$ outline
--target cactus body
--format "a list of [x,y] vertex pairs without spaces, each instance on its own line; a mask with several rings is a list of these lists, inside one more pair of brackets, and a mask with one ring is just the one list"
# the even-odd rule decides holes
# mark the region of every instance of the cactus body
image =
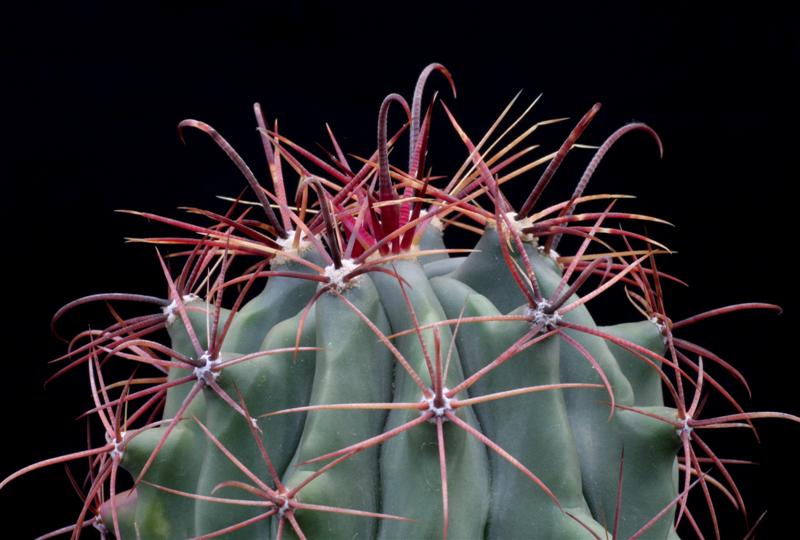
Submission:
[[[72,367],[88,365],[97,415],[106,431],[107,443],[93,451],[92,493],[82,514],[106,533],[127,537],[180,539],[192,537],[370,539],[677,538],[676,516],[695,522],[686,505],[691,489],[709,491],[698,455],[721,471],[729,498],[741,503],[725,467],[701,439],[702,428],[772,416],[800,420],[782,413],[746,413],[713,376],[721,369],[739,376],[733,367],[699,347],[676,339],[663,308],[662,277],[655,265],[653,239],[604,226],[604,220],[654,220],[612,210],[618,196],[583,197],[587,179],[616,138],[635,128],[656,135],[641,123],[624,127],[600,147],[571,201],[532,215],[532,206],[599,107],[588,112],[549,163],[528,201],[515,211],[500,190],[510,158],[476,146],[446,110],[469,157],[446,187],[423,175],[431,119],[421,108],[422,89],[430,73],[450,74],[435,63],[422,72],[411,107],[395,93],[386,99],[379,113],[378,150],[361,170],[352,169],[335,140],[335,163],[327,163],[270,130],[256,108],[275,193],[259,186],[253,173],[211,126],[190,119],[180,124],[207,132],[233,159],[250,183],[267,219],[258,225],[236,202],[225,216],[208,213],[214,225],[203,227],[162,219],[201,236],[185,240],[192,252],[178,276],[160,259],[170,289],[166,300],[148,299],[163,311],[137,322],[119,321],[67,355]],[[410,116],[410,161],[406,172],[389,174],[387,117],[390,104],[400,103]],[[637,311],[620,324],[599,327],[592,313],[592,298],[624,288]],[[144,364],[162,377],[105,384],[102,354]],[[468,222],[479,237],[468,254],[447,251],[442,229],[448,224]],[[710,384],[736,408],[732,416],[700,420],[700,395]],[[281,165],[287,161],[301,176],[295,200],[287,198]],[[234,257],[256,257],[258,264],[237,277],[229,267]],[[562,235],[575,235],[579,245],[568,257],[554,251]],[[124,469],[136,480],[133,490],[116,493],[115,478]],[[148,334],[165,327],[171,343],[159,344]],[[606,204],[606,209],[576,214],[577,204]],[[298,155],[323,171],[322,178],[307,171]],[[266,285],[258,295],[249,291],[266,277]],[[775,308],[764,303],[732,309]],[[111,498],[101,488],[111,481]]]

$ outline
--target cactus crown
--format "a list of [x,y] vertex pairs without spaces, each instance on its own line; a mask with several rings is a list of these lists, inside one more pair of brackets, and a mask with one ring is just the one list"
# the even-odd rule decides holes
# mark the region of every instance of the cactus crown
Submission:
[[[756,303],[731,305],[676,322],[667,316],[662,282],[679,280],[658,270],[655,256],[670,251],[656,240],[613,223],[665,222],[618,209],[625,196],[584,194],[591,176],[613,144],[631,130],[649,134],[663,151],[657,133],[642,123],[624,125],[599,145],[568,201],[535,211],[541,195],[600,108],[597,103],[579,121],[556,152],[535,158],[521,144],[543,121],[506,143],[511,103],[481,140],[473,141],[437,94],[424,106],[422,95],[429,77],[438,72],[457,94],[450,72],[436,63],[421,72],[410,106],[400,94],[387,95],[378,112],[377,149],[366,159],[347,157],[329,129],[332,149],[324,160],[290,140],[266,122],[258,103],[255,112],[272,186],[263,187],[247,164],[213,127],[192,119],[179,123],[181,138],[190,127],[205,133],[226,153],[248,182],[256,203],[234,199],[225,214],[189,208],[200,223],[134,212],[187,234],[144,240],[159,246],[182,245],[182,266],[175,273],[157,250],[167,287],[166,297],[116,293],[91,295],[64,306],[53,321],[88,302],[108,301],[113,323],[75,335],[53,378],[73,369],[87,369],[94,407],[88,412],[105,430],[105,444],[31,465],[2,481],[0,489],[16,477],[46,466],[88,459],[87,489],[72,479],[85,501],[74,524],[54,533],[78,535],[88,526],[118,538],[284,538],[677,538],[678,523],[703,537],[695,512],[708,512],[716,536],[720,536],[712,492],[719,492],[751,524],[742,496],[729,470],[736,460],[721,459],[704,440],[704,430],[725,427],[753,429],[753,419],[798,417],[776,412],[746,412],[717,376],[728,373],[748,388],[742,373],[717,355],[676,335],[682,328],[716,316],[749,309],[779,310],[775,305]],[[459,169],[446,179],[425,171],[433,109],[440,104],[468,155]],[[599,326],[588,309],[592,299],[621,288],[638,315],[621,324]],[[505,182],[544,167],[527,200],[516,206],[502,193]],[[478,235],[474,250],[447,249],[442,233],[458,227]],[[731,414],[712,418],[701,416],[705,394],[719,392],[730,404]],[[408,167],[390,165],[389,152],[408,136]],[[112,306],[120,302],[143,303],[149,312],[125,319]],[[406,122],[390,136],[387,119],[393,104],[405,112]],[[104,374],[111,362],[131,374],[113,383]],[[286,188],[290,170],[300,176],[293,200]],[[567,255],[556,250],[565,236],[578,246]],[[132,477],[131,489],[117,489],[122,469]],[[522,123],[530,107],[510,123]],[[252,264],[240,271],[240,258]]]

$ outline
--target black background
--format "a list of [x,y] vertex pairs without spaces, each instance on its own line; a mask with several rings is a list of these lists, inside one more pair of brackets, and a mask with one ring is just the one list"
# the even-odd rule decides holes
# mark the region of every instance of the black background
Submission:
[[[65,301],[97,291],[164,292],[152,248],[124,243],[123,238],[166,230],[112,210],[129,207],[177,217],[179,205],[223,208],[216,195],[236,195],[245,183],[221,152],[201,135],[191,134],[183,148],[174,128],[182,118],[198,118],[218,127],[264,180],[267,176],[250,106],[260,100],[269,118],[280,118],[281,132],[308,147],[327,142],[323,122],[330,122],[346,151],[364,155],[374,147],[375,118],[382,97],[391,91],[410,96],[418,72],[430,61],[442,62],[452,71],[460,94],[454,101],[441,80],[431,80],[475,140],[520,88],[525,104],[543,92],[531,120],[570,115],[572,121],[542,130],[535,138],[548,151],[555,150],[573,122],[597,100],[605,106],[582,140],[596,144],[626,121],[645,121],[659,132],[666,150],[660,161],[651,140],[637,133],[626,138],[607,156],[588,191],[630,193],[640,197],[623,208],[664,217],[677,226],[647,228],[678,252],[661,263],[691,285],[668,290],[668,307],[674,319],[731,302],[766,301],[783,305],[784,314],[738,314],[701,325],[690,336],[733,362],[751,381],[753,400],[737,386],[734,393],[751,409],[800,413],[798,382],[795,206],[798,84],[791,79],[800,69],[798,30],[792,14],[765,1],[749,7],[700,7],[696,2],[669,2],[662,6],[615,3],[613,7],[568,3],[527,7],[472,1],[356,7],[311,1],[220,9],[215,2],[174,2],[167,7],[80,2],[69,7],[34,3],[2,20],[2,146],[0,152],[4,253],[0,478],[35,460],[83,448],[83,424],[71,422],[88,403],[83,373],[42,387],[51,369],[45,363],[65,350],[49,332],[49,318]],[[740,469],[737,475],[753,516],[769,509],[760,538],[791,538],[800,473],[795,442],[800,426],[765,420],[759,447],[744,432],[718,437],[721,456],[756,459],[762,465]],[[21,478],[0,493],[1,526],[19,530],[3,537],[25,538],[67,524],[79,507],[60,469]],[[434,172],[449,173],[467,156],[437,109],[432,154]],[[546,195],[547,203],[567,198],[590,154],[572,153]],[[721,498],[716,500],[726,538],[742,537],[742,524]],[[619,297],[600,318],[602,323],[636,316]],[[65,329],[82,328],[91,312],[73,315]],[[711,401],[708,414],[728,410]],[[707,522],[701,505],[695,515]]]

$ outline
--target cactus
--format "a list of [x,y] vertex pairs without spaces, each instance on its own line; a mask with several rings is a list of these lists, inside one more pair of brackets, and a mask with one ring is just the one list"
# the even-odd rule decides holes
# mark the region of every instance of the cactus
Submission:
[[[642,123],[625,124],[597,148],[569,201],[535,211],[540,196],[599,109],[599,103],[583,116],[556,152],[531,160],[519,145],[542,121],[511,142],[501,144],[512,103],[480,141],[473,141],[437,96],[423,108],[423,90],[430,75],[440,73],[456,93],[449,71],[433,63],[420,74],[410,106],[399,94],[390,94],[379,108],[377,150],[357,165],[345,155],[331,131],[332,152],[324,160],[283,136],[254,107],[273,188],[268,190],[221,135],[206,123],[185,119],[179,129],[205,132],[231,159],[248,182],[256,202],[234,199],[225,214],[190,208],[188,221],[132,212],[187,233],[150,239],[167,285],[165,297],[118,293],[92,295],[68,304],[55,315],[54,322],[88,302],[108,301],[114,323],[75,335],[53,378],[73,369],[87,370],[94,405],[88,412],[105,431],[105,443],[31,465],[6,478],[0,486],[36,469],[89,458],[88,487],[75,523],[56,532],[78,535],[92,525],[106,538],[459,538],[677,538],[678,523],[702,538],[697,512],[708,512],[715,535],[720,536],[711,492],[719,491],[752,524],[730,470],[736,462],[720,458],[704,439],[704,429],[727,427],[754,429],[751,421],[764,418],[800,419],[780,412],[745,412],[719,375],[747,384],[737,369],[717,355],[680,337],[680,329],[711,317],[751,309],[780,310],[763,302],[727,306],[675,323],[666,314],[663,281],[680,281],[658,270],[655,257],[670,250],[650,237],[608,222],[664,224],[656,218],[618,210],[626,196],[583,193],[592,174],[613,144],[628,131],[644,131],[662,148],[656,132]],[[434,107],[441,104],[467,155],[462,167],[445,179],[428,174],[425,163]],[[593,298],[623,290],[633,308],[630,319],[612,326],[598,326],[590,310]],[[515,206],[503,195],[503,183],[544,167],[527,200]],[[447,249],[443,232],[458,227],[478,235],[473,249]],[[729,415],[703,418],[702,401],[707,393],[719,393],[732,407]],[[408,168],[390,167],[389,153],[408,135]],[[147,314],[125,319],[112,307],[121,301],[143,304]],[[387,127],[391,105],[399,105],[408,120],[391,137]],[[300,176],[293,200],[286,187],[289,170]],[[576,246],[568,256],[557,250],[563,237]],[[175,244],[185,249],[166,259],[160,251]],[[112,382],[109,372],[129,374]]]

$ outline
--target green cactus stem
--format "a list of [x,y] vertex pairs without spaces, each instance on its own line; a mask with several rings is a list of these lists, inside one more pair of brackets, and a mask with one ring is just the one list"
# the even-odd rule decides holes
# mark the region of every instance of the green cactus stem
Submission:
[[[324,160],[278,132],[254,106],[271,182],[267,189],[217,130],[195,119],[180,122],[181,139],[196,130],[220,147],[246,179],[256,203],[234,198],[224,213],[189,208],[186,220],[129,212],[180,232],[139,241],[157,245],[156,258],[166,281],[162,295],[102,293],[71,302],[55,315],[54,323],[89,302],[107,302],[113,321],[77,334],[57,362],[53,380],[72,370],[87,370],[91,388],[88,416],[106,437],[84,450],[32,464],[1,481],[0,490],[20,476],[48,466],[88,461],[86,481],[67,473],[84,500],[75,522],[45,537],[98,529],[104,538],[143,539],[227,538],[416,539],[685,538],[705,535],[696,513],[708,511],[715,536],[719,537],[715,500],[734,505],[749,525],[745,502],[731,471],[744,460],[721,459],[707,441],[706,429],[751,428],[757,418],[800,419],[784,412],[747,412],[737,397],[748,383],[731,362],[675,334],[706,319],[750,309],[780,310],[772,304],[742,303],[672,322],[664,306],[669,282],[681,282],[657,268],[656,259],[670,249],[635,229],[643,223],[656,227],[666,222],[625,210],[627,195],[585,194],[590,179],[617,140],[630,132],[643,132],[662,145],[652,128],[638,122],[622,126],[599,145],[569,200],[539,209],[540,197],[560,168],[601,108],[593,105],[555,152],[534,157],[522,144],[530,134],[554,121],[539,121],[505,144],[501,126],[521,124],[528,110],[510,120],[513,101],[480,140],[468,135],[438,95],[424,105],[423,93],[431,74],[446,79],[455,98],[453,79],[444,65],[431,64],[420,74],[410,106],[400,94],[390,94],[379,107],[376,149],[356,167],[329,129],[332,150]],[[466,156],[455,174],[434,176],[426,165],[434,114],[441,106]],[[516,205],[504,193],[505,183],[543,169],[526,200]],[[702,403],[708,394],[719,395],[731,407],[728,415],[704,418]],[[629,315],[604,313],[595,300],[600,295],[629,301]],[[408,135],[408,167],[390,166],[390,152]],[[454,230],[477,235],[471,249],[448,248]],[[113,307],[120,302],[139,303],[147,313],[124,319]],[[390,111],[405,113],[403,126],[390,133]],[[293,198],[286,187],[289,174],[297,174]]]

